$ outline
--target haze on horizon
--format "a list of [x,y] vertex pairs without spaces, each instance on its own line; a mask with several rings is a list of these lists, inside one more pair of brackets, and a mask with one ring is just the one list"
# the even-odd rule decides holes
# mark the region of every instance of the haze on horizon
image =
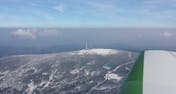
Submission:
[[5,51],[1,48],[5,48],[6,50],[15,48],[20,48],[19,50],[23,49],[24,48],[31,48],[36,49],[40,48],[40,50],[53,48],[62,49],[59,47],[63,47],[65,49],[70,49],[74,50],[75,46],[77,48],[75,49],[80,49],[84,48],[86,43],[87,43],[90,48],[112,48],[119,49],[132,50],[139,51],[149,49],[157,49],[172,50],[176,51],[176,46],[175,42],[176,38],[176,29],[165,29],[161,28],[155,29],[145,29],[123,28],[106,28],[108,29],[100,28],[69,28],[48,28],[50,29],[44,28],[0,28],[0,39],[1,37],[0,44],[1,50]]

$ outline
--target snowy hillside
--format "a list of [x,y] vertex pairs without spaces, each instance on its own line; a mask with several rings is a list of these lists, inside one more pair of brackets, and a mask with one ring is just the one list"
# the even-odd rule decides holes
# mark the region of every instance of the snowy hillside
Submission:
[[59,94],[100,94],[104,93],[109,94],[117,94],[122,81],[127,75],[139,54],[136,53],[125,51],[110,49],[84,49],[84,50],[69,52],[52,54],[30,55],[22,55],[12,56],[0,58],[0,94]]
[[116,54],[120,52],[120,51],[112,49],[85,49],[78,51],[72,54],[86,55],[84,54],[95,55],[102,55],[103,56]]

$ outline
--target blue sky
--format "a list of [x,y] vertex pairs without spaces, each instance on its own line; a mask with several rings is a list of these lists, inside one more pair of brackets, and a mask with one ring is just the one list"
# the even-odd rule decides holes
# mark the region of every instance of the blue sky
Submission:
[[176,24],[176,0],[0,0],[0,27],[174,27]]

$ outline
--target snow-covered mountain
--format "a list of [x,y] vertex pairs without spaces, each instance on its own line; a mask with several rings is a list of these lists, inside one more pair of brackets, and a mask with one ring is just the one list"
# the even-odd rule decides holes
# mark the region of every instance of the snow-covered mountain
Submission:
[[103,55],[101,56],[111,55],[119,53],[119,51],[118,50],[110,49],[82,49],[84,50],[76,51],[77,52],[73,53],[73,55],[76,54],[83,55],[87,54],[92,55]]
[[84,49],[84,50],[68,52],[51,54],[29,55],[19,55],[0,58],[0,94],[118,94],[121,83],[126,76],[129,72],[131,67],[134,63],[138,57],[138,53],[131,52],[119,50],[109,49]]

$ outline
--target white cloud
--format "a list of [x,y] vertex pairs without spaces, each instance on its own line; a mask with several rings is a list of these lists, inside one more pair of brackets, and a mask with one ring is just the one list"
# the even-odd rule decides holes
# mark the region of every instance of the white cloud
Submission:
[[166,37],[172,37],[174,35],[172,33],[168,32],[163,32],[163,36]]
[[65,9],[64,5],[61,4],[56,6],[55,5],[54,9],[62,13],[63,13]]
[[57,37],[57,38],[61,36],[62,33],[56,29],[49,29],[43,28],[45,29],[31,28],[27,28],[25,29],[17,29],[17,30],[12,32],[11,34],[13,38],[27,39],[31,39],[44,38],[50,38]]
[[28,29],[19,29],[12,33],[12,35],[16,38],[22,38],[31,39],[35,39],[36,37],[35,32],[31,31]]

